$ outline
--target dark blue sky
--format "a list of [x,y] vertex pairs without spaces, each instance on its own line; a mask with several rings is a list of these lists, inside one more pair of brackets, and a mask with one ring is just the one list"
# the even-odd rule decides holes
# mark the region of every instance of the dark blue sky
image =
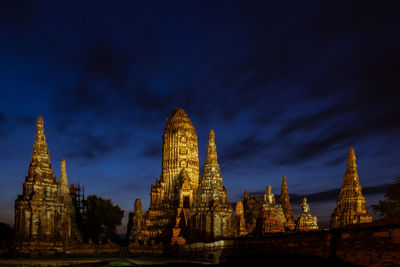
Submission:
[[309,196],[311,209],[325,226],[334,207],[337,195],[331,191],[341,186],[349,146],[355,147],[361,184],[370,193],[366,195],[368,205],[374,204],[383,197],[382,185],[394,182],[394,177],[399,176],[400,124],[400,48],[398,10],[388,2],[352,1],[343,2],[261,1],[83,1],[2,1],[0,8],[0,220],[13,225],[13,202],[21,191],[33,148],[36,118],[42,114],[53,168],[58,177],[61,157],[66,159],[69,181],[84,184],[88,195],[93,193],[112,199],[128,213],[132,211],[135,198],[141,198],[146,210],[149,203],[150,185],[161,172],[161,148],[164,123],[173,108],[183,107],[197,130],[201,167],[204,161],[209,129],[214,129],[220,165],[229,200],[236,201],[242,198],[243,191],[261,193],[269,183],[274,193],[279,194],[282,176],[286,175],[293,206],[297,212],[299,202],[295,196]]

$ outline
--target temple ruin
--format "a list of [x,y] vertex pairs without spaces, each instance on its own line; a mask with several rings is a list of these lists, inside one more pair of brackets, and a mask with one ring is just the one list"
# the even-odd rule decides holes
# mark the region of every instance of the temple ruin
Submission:
[[[300,217],[295,221],[287,185],[286,176],[283,176],[280,196],[277,202],[269,184],[263,197],[248,194],[244,191],[243,201],[238,201],[234,204],[228,201],[226,188],[224,186],[220,166],[218,161],[215,132],[210,130],[204,167],[200,178],[197,132],[184,109],[175,109],[167,119],[164,130],[162,149],[162,165],[160,177],[150,189],[150,205],[147,211],[143,212],[141,199],[135,199],[133,212],[129,213],[129,221],[127,229],[127,238],[130,249],[151,244],[166,245],[182,245],[186,243],[203,242],[236,238],[246,235],[266,235],[277,232],[318,230],[318,218],[311,212],[307,199],[303,198]],[[81,187],[69,186],[65,159],[61,161],[60,176],[58,182],[53,172],[44,132],[43,117],[37,118],[34,147],[27,175],[23,184],[22,195],[18,195],[15,204],[15,235],[14,246],[16,251],[30,255],[43,251],[78,253],[88,253],[118,251],[118,244],[87,244],[83,243],[79,225],[82,215],[78,192]],[[365,199],[362,194],[358,176],[354,149],[350,147],[343,184],[337,202],[337,206],[331,217],[331,228],[338,228],[351,224],[372,222],[372,218],[368,213]]]

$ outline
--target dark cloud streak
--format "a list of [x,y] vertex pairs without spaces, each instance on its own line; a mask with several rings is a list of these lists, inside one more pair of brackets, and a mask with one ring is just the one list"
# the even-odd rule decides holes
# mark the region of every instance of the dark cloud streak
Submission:
[[[303,197],[307,197],[308,201],[311,203],[329,202],[336,201],[340,192],[340,188],[338,189],[333,189],[314,193],[301,195],[294,193],[293,194],[289,192],[290,198],[291,203],[301,203]],[[387,184],[382,184],[384,185],[370,186],[362,187],[363,195],[371,195],[382,194],[386,192]],[[262,198],[266,191],[258,191],[256,192],[248,192],[248,195],[254,195],[258,197]],[[279,194],[276,194],[274,198],[279,199]]]

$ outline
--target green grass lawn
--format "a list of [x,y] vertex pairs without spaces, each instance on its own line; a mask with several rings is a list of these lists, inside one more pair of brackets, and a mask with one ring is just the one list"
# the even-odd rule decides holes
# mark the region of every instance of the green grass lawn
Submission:
[[114,261],[110,262],[106,265],[103,265],[108,267],[115,266],[135,266],[135,264],[128,260],[117,260],[119,261]]

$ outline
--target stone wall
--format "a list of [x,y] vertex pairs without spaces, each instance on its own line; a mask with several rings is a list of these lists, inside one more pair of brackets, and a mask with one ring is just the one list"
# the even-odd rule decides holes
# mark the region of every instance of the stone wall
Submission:
[[199,260],[208,260],[212,259],[214,263],[228,262],[233,258],[251,258],[263,255],[284,255],[289,254],[294,255],[309,256],[334,260],[339,260],[364,266],[396,266],[400,265],[400,224],[384,226],[370,224],[362,227],[356,228],[335,229],[330,231],[326,230],[307,232],[275,233],[257,237],[249,237],[232,240],[223,240],[211,243],[197,243],[184,245],[178,248],[178,255],[181,257]]
[[61,255],[70,256],[84,256],[119,255],[120,251],[120,246],[114,243],[96,244],[79,243],[71,244],[65,244],[61,242],[30,241],[32,242],[26,242],[26,244],[18,244],[22,247],[13,247],[8,251],[6,255],[17,256],[33,257],[50,256],[48,257]]

